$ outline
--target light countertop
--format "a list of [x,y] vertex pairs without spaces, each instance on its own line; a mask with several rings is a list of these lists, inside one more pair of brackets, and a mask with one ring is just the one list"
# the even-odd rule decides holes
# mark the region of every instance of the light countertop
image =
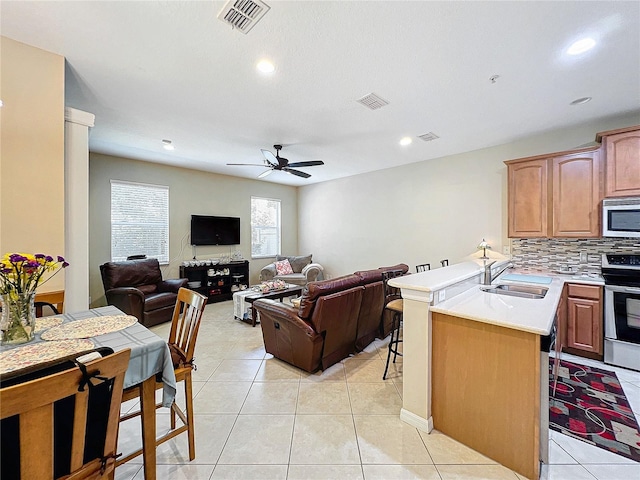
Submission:
[[[435,269],[394,278],[389,280],[389,284],[394,287],[423,292],[429,292],[436,291],[456,283],[461,282],[482,273],[483,269],[483,261],[479,260],[458,263],[442,268]],[[508,264],[509,260],[495,262],[492,266],[492,270],[499,270],[502,266]]]
[[[564,283],[576,283],[596,285],[604,285],[603,277],[576,274],[576,273],[561,274],[541,271],[526,271],[519,269],[509,269],[492,282],[495,285],[503,283],[528,283],[522,282],[512,282],[501,279],[505,274],[518,273],[523,275],[546,276],[552,279],[551,284],[529,284],[537,286],[548,287],[548,292],[543,299],[534,299],[488,293],[481,290],[480,285],[472,285],[464,291],[440,303],[430,306],[431,311],[543,335],[548,335],[551,331],[562,292]],[[391,285],[409,291],[430,292],[440,290],[453,284],[470,279],[483,271],[483,261],[470,261],[417,274],[408,275],[390,280]],[[508,261],[501,261],[493,265],[494,271],[500,270]]]
[[[551,283],[546,285],[535,284],[535,286],[548,287],[548,291],[543,299],[524,298],[490,293],[481,290],[480,285],[474,286],[465,292],[437,305],[430,307],[431,311],[496,325],[542,335],[547,335],[551,332],[558,304],[561,298],[564,280],[556,277],[552,279]],[[499,279],[492,284],[509,283],[516,283],[526,285],[526,283],[501,281]]]

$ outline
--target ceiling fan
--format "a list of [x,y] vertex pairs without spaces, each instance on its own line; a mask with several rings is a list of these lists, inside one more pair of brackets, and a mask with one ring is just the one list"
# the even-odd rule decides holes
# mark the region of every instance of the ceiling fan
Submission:
[[264,158],[264,164],[250,164],[228,163],[226,164],[230,166],[254,166],[267,167],[268,169],[260,174],[257,178],[264,178],[270,174],[275,170],[282,171],[304,178],[309,178],[311,175],[305,172],[293,169],[295,168],[315,166],[324,165],[324,162],[320,160],[307,161],[290,163],[288,159],[280,156],[280,150],[283,148],[282,145],[273,145],[276,150],[275,156],[271,151],[260,149]]

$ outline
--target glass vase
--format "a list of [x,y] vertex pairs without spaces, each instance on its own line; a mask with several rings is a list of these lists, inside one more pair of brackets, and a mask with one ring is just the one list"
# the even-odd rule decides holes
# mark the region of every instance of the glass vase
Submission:
[[34,304],[35,292],[27,293],[13,293],[0,295],[0,300],[2,309],[0,321],[1,339],[1,344],[16,344],[25,343],[33,340],[35,331],[35,309]]

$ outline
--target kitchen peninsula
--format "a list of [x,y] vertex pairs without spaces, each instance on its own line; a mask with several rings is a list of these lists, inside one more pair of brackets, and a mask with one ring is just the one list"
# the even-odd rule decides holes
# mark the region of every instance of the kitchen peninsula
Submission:
[[[543,298],[525,298],[486,292],[480,284],[484,269],[483,261],[475,260],[439,269],[397,278],[390,281],[391,285],[401,288],[404,300],[403,369],[403,405],[401,419],[427,432],[434,428],[528,478],[538,479],[540,458],[546,459],[548,400],[548,354],[541,351],[541,338],[550,334],[562,292],[563,280],[559,278],[545,278],[549,283],[542,286],[546,293]],[[507,261],[494,264],[491,269],[497,273]]]

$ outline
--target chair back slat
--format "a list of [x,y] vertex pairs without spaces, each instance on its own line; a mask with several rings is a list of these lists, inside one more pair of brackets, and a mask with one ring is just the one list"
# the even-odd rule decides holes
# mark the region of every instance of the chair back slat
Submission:
[[89,398],[89,393],[87,388],[85,391],[76,393],[74,413],[73,432],[73,440],[71,454],[71,472],[75,471],[82,467],[84,458],[85,440],[86,423],[87,417]]
[[[117,452],[117,443],[121,405],[122,401],[121,399],[122,395],[120,395],[120,400],[116,402],[112,399],[110,406],[107,428],[107,432],[104,447],[104,454],[105,458],[111,452]],[[123,392],[124,378],[124,374],[115,377],[112,388],[114,392]],[[113,459],[114,467],[115,469],[115,459]]]
[[202,315],[207,301],[207,297],[186,288],[181,288],[178,293],[178,296],[173,316],[172,325],[169,337],[169,343],[177,345],[185,354],[187,363],[191,362],[194,354],[196,341]]
[[416,272],[418,273],[430,270],[431,269],[430,264],[431,263],[424,263],[426,264],[422,264],[416,265]]
[[402,298],[401,295],[400,289],[387,284],[389,280],[393,278],[398,277],[403,275],[403,270],[387,270],[382,273],[383,286],[384,292],[384,305],[388,304],[389,302],[393,300]]
[[53,429],[45,427],[53,424],[53,404],[48,405],[42,405],[20,416],[19,420],[20,430],[20,450],[21,454],[20,458],[21,478],[26,479],[49,478],[53,478],[53,443]]

